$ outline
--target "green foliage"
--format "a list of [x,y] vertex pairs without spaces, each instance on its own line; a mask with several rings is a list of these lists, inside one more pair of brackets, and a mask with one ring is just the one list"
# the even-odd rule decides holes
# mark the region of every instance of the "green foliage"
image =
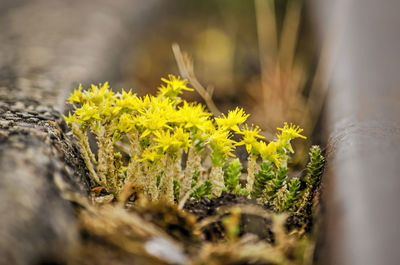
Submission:
[[240,225],[241,213],[240,208],[236,208],[234,207],[229,215],[222,218],[222,222],[227,238],[231,241],[235,241],[237,238],[240,232]]
[[298,210],[304,213],[309,214],[311,210],[312,201],[314,196],[315,191],[320,181],[324,166],[325,160],[321,153],[319,146],[312,146],[309,151],[310,161],[307,166],[307,174],[304,179],[305,184],[306,182],[306,187],[302,193],[301,199],[298,203]]
[[301,184],[300,180],[297,178],[292,178],[288,184],[287,190],[284,198],[279,210],[282,212],[285,211],[290,210],[294,210],[296,209],[292,209],[299,194],[299,192]]
[[321,153],[319,146],[315,146],[315,145],[310,148],[309,157],[310,155],[310,161],[307,166],[308,173],[306,177],[306,182],[308,186],[310,186],[315,187],[315,186],[319,181],[322,174],[325,160]]
[[201,199],[203,197],[211,197],[211,193],[212,185],[210,181],[208,180],[206,180],[201,186],[194,190],[192,194],[191,193],[191,197],[197,200]]
[[224,170],[224,180],[226,188],[231,192],[235,191],[238,187],[238,185],[240,189],[239,180],[240,176],[243,168],[239,160],[240,159],[235,159],[225,165]]
[[280,212],[284,212],[288,211],[293,212],[297,211],[303,213],[308,218],[311,209],[310,209],[316,188],[319,184],[324,165],[324,159],[318,146],[312,146],[309,153],[310,161],[307,166],[307,174],[303,179],[293,178],[289,181],[287,176],[288,171],[287,167],[282,166],[278,168],[270,160],[264,161],[259,172],[256,173],[256,175],[252,197],[256,198],[270,206],[274,210]]
[[283,186],[284,182],[287,178],[287,171],[288,171],[287,167],[280,167],[275,174],[275,176],[272,180],[267,183],[266,188],[266,194],[268,199],[271,199],[275,197],[278,190]]
[[[212,183],[208,180],[207,179],[204,183],[195,189],[192,192],[190,197],[197,200],[201,199],[202,197],[206,197],[210,198],[211,196]],[[191,186],[192,189],[195,188],[199,180],[200,172],[197,171],[193,174]]]
[[241,186],[237,186],[237,189],[235,189],[234,193],[239,194],[237,195],[248,196],[249,194],[249,192],[244,188],[239,187]]
[[255,180],[252,194],[253,198],[260,198],[263,194],[263,192],[266,187],[267,182],[273,179],[275,175],[273,171],[273,165],[271,161],[266,160],[262,162],[261,168],[255,175]]
[[178,202],[180,198],[180,183],[176,180],[174,178],[173,183],[173,188],[175,201]]

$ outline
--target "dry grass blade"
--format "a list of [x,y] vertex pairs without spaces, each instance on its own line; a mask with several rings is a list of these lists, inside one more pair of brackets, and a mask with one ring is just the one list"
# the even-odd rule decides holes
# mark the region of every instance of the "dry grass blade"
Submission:
[[[100,238],[106,242],[119,248],[128,253],[154,260],[154,264],[158,264],[163,260],[168,263],[171,262],[178,264],[186,264],[186,258],[183,252],[183,248],[179,244],[163,231],[151,223],[148,222],[134,212],[127,211],[126,209],[118,206],[106,205],[105,206],[82,210],[79,215],[79,219],[82,227],[89,235]],[[172,254],[166,255],[158,248],[163,248]]]
[[238,241],[227,243],[211,243],[205,244],[199,253],[195,263],[196,265],[223,264],[273,264],[290,265],[294,263],[287,258],[284,253],[277,249],[272,245],[263,241],[259,241],[251,236],[245,236]]
[[280,42],[279,55],[279,60],[282,65],[283,69],[290,72],[293,66],[298,40],[299,29],[301,17],[301,12],[302,6],[301,1],[288,1],[284,19],[283,24]]
[[206,89],[202,86],[194,74],[193,63],[187,54],[182,52],[178,44],[174,43],[172,46],[172,48],[179,70],[182,77],[188,79],[189,82],[195,89],[204,100],[208,108],[214,116],[218,116],[221,113],[215,104],[212,99],[212,94],[213,90],[212,88]]
[[[260,87],[258,90],[262,97],[254,97],[256,103],[254,107],[253,111],[259,118],[263,128],[272,135],[272,130],[284,121],[290,121],[295,123],[299,123],[304,115],[303,114],[305,103],[303,92],[307,77],[303,66],[296,56],[296,48],[297,48],[301,18],[302,5],[301,1],[287,1],[282,27],[279,31],[277,25],[277,16],[275,8],[275,0],[255,0],[256,22],[258,37],[259,60],[261,69],[261,78]],[[308,131],[307,120],[300,124]]]

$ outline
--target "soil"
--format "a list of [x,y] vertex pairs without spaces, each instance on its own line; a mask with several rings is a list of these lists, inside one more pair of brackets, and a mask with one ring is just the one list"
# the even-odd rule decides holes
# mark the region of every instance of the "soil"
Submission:
[[211,199],[204,197],[200,200],[196,201],[190,201],[185,204],[184,209],[193,214],[197,217],[197,221],[200,222],[206,219],[211,219],[202,230],[206,240],[214,242],[225,238],[226,232],[221,220],[230,214],[230,210],[234,207],[238,207],[245,210],[248,206],[252,206],[256,208],[255,213],[242,213],[240,219],[239,236],[243,236],[245,234],[254,234],[260,239],[264,239],[269,242],[273,242],[273,236],[271,229],[272,220],[264,217],[269,215],[268,210],[253,199],[249,199],[245,196],[223,192],[220,197]]

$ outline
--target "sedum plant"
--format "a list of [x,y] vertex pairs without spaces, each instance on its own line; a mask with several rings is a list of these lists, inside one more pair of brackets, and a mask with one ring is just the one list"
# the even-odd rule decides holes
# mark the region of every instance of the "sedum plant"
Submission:
[[248,191],[242,187],[239,181],[242,171],[243,168],[238,158],[236,158],[230,162],[225,165],[224,170],[224,180],[226,188],[227,191],[241,195],[248,195]]
[[306,188],[302,191],[301,198],[298,203],[297,211],[308,215],[311,211],[312,200],[315,192],[320,182],[321,177],[323,172],[323,169],[325,161],[324,157],[322,156],[320,147],[315,145],[310,148],[309,156],[310,160],[307,166],[307,174],[304,179],[304,181],[306,184]]
[[[157,96],[148,95],[140,97],[130,91],[114,93],[107,82],[83,91],[81,85],[71,94],[69,101],[75,109],[65,119],[79,141],[83,158],[88,168],[92,184],[96,186],[102,186],[119,200],[122,191],[126,185],[132,186],[151,201],[162,200],[172,203],[186,198],[217,197],[224,191],[250,196],[263,201],[273,201],[277,211],[293,210],[302,203],[297,201],[300,193],[297,179],[287,180],[287,168],[289,157],[294,152],[290,142],[296,138],[306,138],[301,134],[302,130],[297,126],[285,123],[279,130],[276,140],[266,143],[258,126],[244,124],[249,116],[241,107],[215,118],[201,104],[188,102],[179,98],[183,91],[193,91],[187,85],[187,81],[169,74],[168,79],[162,78],[163,84],[159,87]],[[242,173],[242,166],[239,159],[232,159],[236,146],[244,145],[249,155],[246,182],[246,186],[242,187],[239,180]],[[95,155],[90,148],[88,140],[88,131],[97,138],[98,151]],[[117,149],[117,143],[127,146],[129,151],[123,156]],[[209,154],[211,165],[207,170],[203,168],[205,154]],[[318,181],[313,177],[309,177],[307,182],[311,187]],[[302,192],[302,199],[306,198],[313,190]],[[318,171],[319,167],[309,165],[309,170]],[[238,142],[233,139],[234,135],[242,137]]]

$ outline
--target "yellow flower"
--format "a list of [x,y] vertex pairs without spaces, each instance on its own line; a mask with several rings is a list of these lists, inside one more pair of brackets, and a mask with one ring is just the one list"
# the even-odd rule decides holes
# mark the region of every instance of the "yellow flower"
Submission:
[[192,142],[190,138],[190,133],[184,131],[183,128],[179,127],[177,128],[176,128],[173,135],[175,140],[179,142],[180,144],[180,148],[187,152],[189,147],[191,147],[191,142]]
[[190,147],[191,142],[189,133],[184,132],[182,128],[177,128],[173,134],[168,130],[167,131],[161,130],[154,133],[156,137],[154,140],[158,143],[155,147],[156,148],[161,148],[163,152],[173,153],[177,153],[179,150],[183,149],[187,152],[188,147]]
[[77,121],[78,120],[82,122],[87,122],[93,120],[101,120],[99,113],[98,107],[94,106],[89,105],[91,104],[85,103],[82,107],[75,110],[75,113],[77,117]]
[[275,142],[270,142],[268,145],[263,141],[259,142],[255,145],[255,146],[258,151],[258,152],[263,160],[268,160],[272,162],[277,166],[275,167],[279,167],[280,163],[280,156],[277,152],[277,143]]
[[193,91],[193,89],[186,87],[187,81],[186,79],[180,79],[180,77],[178,77],[178,78],[173,75],[168,75],[169,79],[161,78],[162,81],[166,83],[166,86],[162,85],[159,89],[159,93],[158,95],[165,98],[174,99],[180,95],[181,94],[183,90],[189,91]]
[[76,88],[73,93],[72,93],[68,99],[68,101],[72,104],[83,104],[87,102],[88,98],[81,90],[82,90],[82,86],[80,83],[77,91]]
[[102,85],[103,84],[99,84],[99,87],[92,84],[91,86],[91,90],[88,90],[86,94],[87,94],[91,102],[95,104],[96,105],[100,105],[103,101],[108,100],[112,100],[114,96],[114,94],[110,88],[109,90],[109,86],[108,82],[106,82]]
[[63,115],[64,119],[67,123],[67,124],[71,125],[73,123],[78,121],[76,116],[74,113],[72,116],[70,112],[68,115],[68,117],[64,115],[64,117]]
[[261,132],[261,129],[257,126],[252,125],[250,129],[246,123],[245,128],[238,132],[236,133],[244,135],[243,136],[243,139],[236,145],[245,145],[246,149],[249,154],[252,153],[256,152],[255,151],[253,147],[257,142],[258,139],[264,139],[264,137],[258,134]]
[[169,125],[174,119],[175,112],[173,108],[169,105],[165,105],[164,102],[160,102],[160,104],[149,104],[146,110],[143,111],[142,115],[137,116],[138,125],[143,127],[144,130],[141,136],[143,138],[159,130],[168,129],[172,130],[173,128]]
[[122,89],[122,94],[118,94],[113,111],[114,114],[121,111],[124,112],[135,112],[141,110],[143,107],[143,103],[141,99],[136,96],[136,94],[132,94],[131,90],[128,91],[128,93],[123,90]]
[[194,127],[203,131],[205,131],[207,127],[208,125],[209,127],[209,122],[208,120],[211,115],[211,114],[205,111],[203,106],[200,104],[190,104],[185,101],[184,101],[182,106],[180,107],[176,113],[176,122],[182,125],[185,129],[189,129]]
[[234,155],[231,151],[234,149],[235,145],[236,142],[234,140],[230,139],[230,136],[229,131],[221,130],[216,130],[211,136],[210,134],[210,138],[207,142],[212,150],[214,154],[212,159],[214,164],[220,164],[226,160],[228,155],[234,157]]
[[215,118],[215,122],[216,122],[219,128],[227,130],[232,130],[236,132],[239,132],[240,130],[238,126],[239,125],[245,122],[249,115],[245,113],[243,109],[237,107],[234,111],[230,111],[229,110],[227,118],[223,113],[223,117],[219,118]]
[[135,124],[134,120],[130,114],[122,114],[119,119],[119,121],[116,127],[116,129],[120,131],[122,133],[128,133],[134,129],[135,128]]
[[153,162],[158,160],[163,156],[156,151],[157,150],[151,149],[146,149],[142,152],[141,157],[142,158],[138,161],[146,161]]
[[300,138],[306,139],[306,137],[300,134],[300,133],[304,130],[299,127],[293,124],[291,122],[289,126],[287,123],[287,122],[284,123],[284,128],[276,128],[282,132],[282,134],[285,134],[287,138],[291,139]]
[[294,151],[290,143],[291,140],[297,138],[301,138],[306,139],[306,137],[300,134],[303,130],[298,126],[293,125],[292,122],[289,126],[285,121],[283,128],[276,128],[281,131],[281,134],[277,134],[278,140],[277,142],[278,148],[288,150],[292,153],[294,153]]
[[114,113],[114,102],[110,100],[105,100],[107,101],[103,101],[98,107],[100,111],[100,115],[102,119],[106,120],[106,119],[111,117]]

